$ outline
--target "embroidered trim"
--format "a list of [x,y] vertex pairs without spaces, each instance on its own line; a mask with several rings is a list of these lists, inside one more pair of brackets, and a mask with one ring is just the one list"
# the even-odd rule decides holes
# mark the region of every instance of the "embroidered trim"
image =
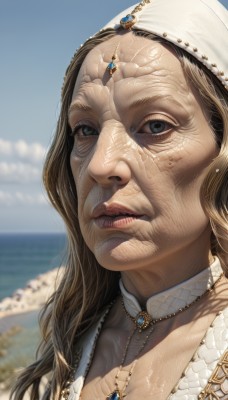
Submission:
[[203,391],[202,390],[200,394],[199,393],[198,400],[211,400],[228,399],[228,351],[226,351],[218,363],[208,382],[208,383]]

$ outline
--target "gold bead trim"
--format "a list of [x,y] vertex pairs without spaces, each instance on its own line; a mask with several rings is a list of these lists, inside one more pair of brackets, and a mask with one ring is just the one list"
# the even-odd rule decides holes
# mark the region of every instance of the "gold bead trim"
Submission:
[[[224,86],[227,91],[228,87],[226,84],[227,80],[228,82],[228,77],[226,77],[223,76],[225,75],[224,71],[218,71],[217,73],[212,70],[218,68],[216,63],[206,63],[210,65],[209,66],[212,72],[217,75],[218,78]],[[199,51],[197,47],[192,47],[189,42],[184,42],[183,39],[179,38],[176,39],[178,45],[182,44],[181,47],[185,47],[189,48],[188,52],[191,48],[194,53],[198,53]],[[207,56],[203,54],[201,57],[202,60],[207,61],[208,61],[208,56]],[[165,32],[161,35],[164,37],[168,37],[168,33],[166,32]],[[224,77],[224,79],[219,79],[222,78]]]
[[[73,365],[72,365],[70,374],[64,385],[64,387],[61,391],[61,399],[68,400],[70,392],[70,388],[72,384],[74,381],[76,372],[78,368],[82,355],[82,349],[79,349],[76,353],[74,359]],[[93,358],[96,346],[97,340],[99,336],[102,329],[104,323],[115,301],[115,300],[109,304],[107,309],[106,310],[98,328],[96,337],[95,338],[91,354],[90,360],[89,360],[87,368],[85,372],[86,376],[88,372]]]
[[[225,389],[224,384],[228,379],[228,351],[226,351],[221,358],[211,376],[205,388],[201,392],[198,397],[198,400],[202,400],[219,399],[226,398],[227,392],[226,387]],[[222,393],[224,396],[220,397]]]
[[[137,21],[137,20],[134,14],[142,10],[145,5],[151,3],[151,0],[142,0],[133,10],[131,13],[126,16],[126,17],[130,16],[133,17],[131,22],[129,23],[124,24],[121,26],[125,29],[131,29],[131,28]],[[207,65],[208,68],[211,69],[212,73],[217,75],[218,78],[224,86],[226,90],[228,90],[228,86],[226,84],[227,80],[228,82],[228,77],[223,78],[225,74],[223,71],[220,71],[216,74],[213,69],[218,67],[216,63],[210,63],[208,62]],[[192,48],[193,52],[196,53],[198,52],[198,48],[191,46],[189,42],[184,42],[184,45],[189,48],[189,47]],[[80,45],[80,46],[76,51],[72,59],[73,60],[77,53],[85,43],[89,40],[93,38],[91,35],[84,43]],[[208,59],[207,55],[202,55],[202,60],[207,61],[208,61]],[[184,39],[178,38],[176,43],[180,44],[184,41],[182,40]],[[164,32],[162,36],[165,38],[168,37],[168,33]],[[100,33],[105,31],[105,29],[102,29],[99,31]],[[64,86],[65,76],[64,78],[63,84]]]
[[[190,303],[181,308],[177,309],[176,312],[171,313],[162,317],[153,319],[154,318],[148,319],[148,323],[146,326],[146,328],[151,325],[154,325],[165,320],[172,318],[177,315],[188,309],[204,297],[209,293],[213,291],[217,285],[221,280],[224,274],[222,273],[216,281],[212,284],[210,288],[209,288],[203,293],[199,296],[197,297]],[[134,317],[126,310],[123,299],[121,299],[121,302],[123,307],[126,314],[136,325],[137,327],[137,319],[140,315],[144,313],[148,315],[147,312],[143,311],[139,313],[136,317]]]
[[[200,345],[196,352],[192,357],[187,367],[184,371],[181,376],[181,380],[182,379],[186,376],[186,373],[190,365],[198,359],[198,353],[200,346],[202,346],[206,341],[205,337],[206,339],[207,332],[202,340],[201,339]],[[222,367],[222,360],[225,359],[227,363],[226,365],[227,377],[228,379],[228,351],[226,351],[223,355],[221,359],[218,363],[212,375],[208,381],[208,383],[212,383],[214,374],[218,371],[217,370],[218,366]],[[212,396],[214,397],[203,397],[201,396],[207,394],[207,396],[210,395],[214,394],[209,390],[208,392],[208,384],[202,392],[198,395],[197,400],[210,400],[218,399],[221,397]],[[180,380],[177,385],[175,385],[171,392],[171,394],[175,394],[179,389]],[[216,316],[217,317],[222,314],[222,311],[219,311]],[[215,320],[214,319],[210,326],[211,328],[214,326],[214,322]]]
[[82,350],[79,350],[76,354],[73,366],[72,367],[71,372],[67,381],[66,381],[64,389],[61,391],[61,395],[64,400],[67,400],[69,396],[70,391],[70,387],[74,381],[75,377],[75,372],[77,369],[81,358],[82,352]]

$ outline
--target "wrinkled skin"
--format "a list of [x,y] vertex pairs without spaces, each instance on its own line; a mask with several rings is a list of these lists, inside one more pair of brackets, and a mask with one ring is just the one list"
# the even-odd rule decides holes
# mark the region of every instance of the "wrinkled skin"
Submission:
[[[122,271],[125,286],[142,300],[152,294],[175,284],[193,275],[208,265],[210,227],[202,207],[200,196],[200,188],[208,167],[218,151],[211,129],[208,122],[210,117],[187,83],[179,61],[172,52],[158,43],[128,33],[120,37],[116,37],[98,46],[90,52],[83,64],[76,83],[69,115],[70,127],[75,131],[75,143],[71,156],[71,166],[75,181],[79,200],[79,220],[82,233],[87,244],[101,265],[109,269]],[[109,205],[113,203],[127,207],[143,216],[128,223],[126,219],[110,228],[98,226],[93,217],[93,211],[96,206],[104,203]],[[106,68],[117,45],[117,70],[110,78]],[[87,125],[82,128],[78,125]]]
[[[204,214],[200,193],[201,186],[210,164],[218,152],[213,133],[208,122],[210,117],[186,81],[179,61],[171,51],[159,44],[144,38],[134,37],[132,33],[126,33],[99,45],[89,53],[83,64],[76,82],[69,114],[69,122],[74,135],[74,145],[71,155],[71,165],[79,201],[78,211],[81,230],[86,243],[102,266],[111,270],[120,271],[125,287],[143,303],[147,297],[186,279],[208,266],[210,255],[210,228],[208,219]],[[126,391],[128,400],[148,399],[165,400],[177,382],[217,312],[226,305],[227,285],[222,282],[217,290],[201,300],[186,311],[155,326],[154,331],[135,365],[132,377]],[[127,318],[118,298],[100,334],[95,353],[82,393],[82,400],[103,400],[114,390],[115,376],[119,369],[128,338],[132,330],[132,321]],[[128,372],[131,368],[135,355],[145,338],[144,334],[138,338],[134,337],[126,355],[125,366]],[[116,48],[118,69],[111,78],[106,69]],[[134,215],[113,216],[126,206]],[[126,381],[128,373],[120,373],[120,380]]]

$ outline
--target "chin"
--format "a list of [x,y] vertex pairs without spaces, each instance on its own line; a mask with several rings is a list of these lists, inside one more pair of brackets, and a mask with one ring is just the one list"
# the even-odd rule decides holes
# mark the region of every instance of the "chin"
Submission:
[[93,252],[98,263],[103,267],[109,270],[114,271],[122,271],[133,270],[149,264],[153,258],[156,252],[156,249],[153,249],[151,245],[148,254],[145,248],[139,246],[134,246],[127,239],[126,241],[115,239],[115,245],[113,240],[102,244],[101,246],[97,246]]

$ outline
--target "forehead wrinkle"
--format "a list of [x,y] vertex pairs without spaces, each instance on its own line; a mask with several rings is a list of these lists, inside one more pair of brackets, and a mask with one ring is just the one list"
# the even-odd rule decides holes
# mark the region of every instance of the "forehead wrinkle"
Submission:
[[76,92],[70,107],[70,111],[76,110],[89,113],[99,120],[100,125],[105,121],[113,119],[120,121],[119,115],[117,111],[114,99],[114,90],[115,86],[113,84],[112,88],[91,82],[88,83],[82,82],[77,93]]
[[[159,43],[146,38],[132,36],[133,34],[129,32],[120,38],[114,37],[102,43],[89,52],[83,64],[75,86],[86,100],[90,104],[89,98],[91,93],[87,88],[99,86],[99,92],[95,93],[96,100],[100,105],[104,106],[99,99],[100,96],[105,97],[106,104],[109,105],[109,110],[116,111],[119,115],[118,102],[124,105],[124,101],[120,98],[125,97],[125,103],[129,103],[129,98],[131,99],[134,92],[141,91],[145,98],[149,90],[154,94],[154,92],[161,93],[161,98],[165,100],[170,97],[169,92],[176,90],[175,94],[177,105],[181,106],[178,101],[177,97],[181,96],[182,107],[189,107],[188,101],[192,104],[192,91],[187,83],[180,63],[176,56],[168,49]],[[116,62],[119,69],[107,81],[105,85],[103,81],[107,66],[110,61],[109,55],[113,54],[118,43],[119,45]],[[130,42],[133,45],[131,49],[128,44],[127,51],[123,45],[126,45],[126,37],[130,35]],[[171,69],[170,60],[171,56],[175,66]],[[100,92],[100,88],[107,90]],[[177,75],[176,70],[181,72]],[[137,85],[139,85],[139,89],[137,91]],[[144,91],[147,91],[146,95]]]
[[179,114],[185,116],[193,111],[192,110],[196,101],[194,96],[185,82],[180,88],[175,82],[175,93],[174,91],[172,82],[165,80],[165,85],[160,76],[156,78],[152,75],[152,79],[148,79],[148,76],[138,77],[131,80],[127,79],[125,81],[126,85],[117,83],[116,90],[116,96],[115,103],[121,108],[127,109],[131,107],[135,108],[142,106],[146,103],[152,107],[162,107],[167,110],[178,110]]

